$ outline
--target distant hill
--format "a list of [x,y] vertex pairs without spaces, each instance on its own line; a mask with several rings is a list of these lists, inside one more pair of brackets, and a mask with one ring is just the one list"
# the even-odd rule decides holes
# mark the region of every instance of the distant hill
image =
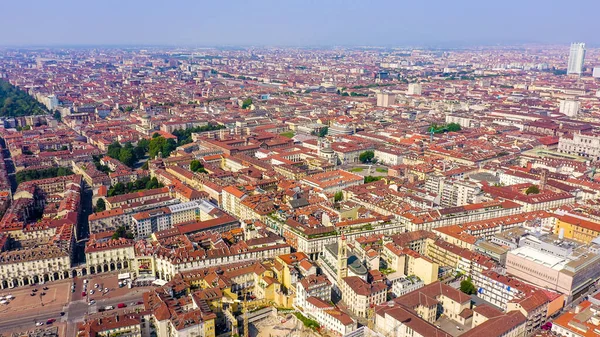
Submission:
[[35,100],[32,96],[3,80],[0,80],[0,117],[13,117],[31,115],[36,115],[47,114],[48,112],[44,105]]

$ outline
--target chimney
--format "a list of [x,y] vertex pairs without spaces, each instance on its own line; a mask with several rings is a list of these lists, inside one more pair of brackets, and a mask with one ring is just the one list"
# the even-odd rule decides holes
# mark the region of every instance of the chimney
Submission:
[[564,234],[565,230],[564,228],[560,228],[559,233],[559,239],[562,240],[564,239]]

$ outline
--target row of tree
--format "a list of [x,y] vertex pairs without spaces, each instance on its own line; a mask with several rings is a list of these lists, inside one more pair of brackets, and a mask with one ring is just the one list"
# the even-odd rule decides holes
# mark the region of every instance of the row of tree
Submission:
[[206,124],[208,125],[191,128],[176,130],[171,133],[177,137],[177,142],[178,146],[184,145],[192,142],[192,133],[197,133],[217,130],[225,128],[225,126],[218,124]]
[[151,139],[140,139],[135,147],[129,141],[123,145],[116,141],[111,144],[108,149],[107,154],[110,157],[118,160],[130,167],[134,167],[135,163],[144,158],[147,153],[150,158],[153,158],[160,154],[165,158],[169,156],[171,152],[177,148],[178,144],[174,139],[167,139],[161,136],[156,132]]
[[50,168],[34,170],[26,170],[17,172],[15,176],[16,180],[18,184],[28,181],[49,178],[70,175],[74,173],[68,168],[60,167],[50,167]]
[[461,128],[460,124],[456,123],[450,123],[445,125],[441,125],[433,124],[429,127],[428,132],[432,132],[436,134],[438,133],[451,132],[457,132],[461,130]]
[[10,117],[32,115],[39,115],[48,114],[48,112],[44,105],[40,103],[24,91],[12,85],[8,82],[0,79],[0,116],[5,117]]
[[135,192],[137,191],[164,187],[164,185],[159,182],[156,177],[151,178],[148,176],[139,179],[134,182],[129,182],[125,184],[120,182],[114,185],[108,190],[107,195],[109,197]]

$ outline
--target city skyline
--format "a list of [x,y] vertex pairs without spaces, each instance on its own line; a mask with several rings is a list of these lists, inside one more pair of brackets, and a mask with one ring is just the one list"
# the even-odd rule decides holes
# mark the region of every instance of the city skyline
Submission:
[[[125,3],[110,1],[94,4],[85,4],[69,0],[56,3],[37,2],[32,5],[15,2],[4,5],[7,13],[28,13],[28,22],[20,16],[10,15],[0,22],[0,27],[7,33],[0,36],[0,46],[75,46],[82,45],[107,46],[149,45],[172,46],[398,46],[457,47],[480,45],[544,44],[566,44],[576,41],[586,42],[589,47],[598,46],[600,42],[591,26],[583,24],[572,25],[556,24],[563,19],[563,6],[554,3],[508,1],[501,4],[464,1],[454,4],[437,1],[426,4],[385,1],[367,2],[342,2],[338,1],[298,3],[267,1],[249,4],[237,1],[225,3],[202,3],[179,1],[167,7],[151,2],[130,1]],[[580,22],[595,22],[592,15],[600,6],[597,2],[581,0],[570,6]],[[503,8],[503,15],[494,15]]]

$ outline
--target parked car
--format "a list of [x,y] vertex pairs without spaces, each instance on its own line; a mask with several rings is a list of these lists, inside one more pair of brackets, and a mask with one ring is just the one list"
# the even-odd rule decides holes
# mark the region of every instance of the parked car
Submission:
[[30,293],[30,296],[35,296],[35,293],[31,292],[33,293]]
[[87,279],[86,279],[82,281],[84,282],[82,283],[86,284],[90,281]]
[[60,316],[64,316],[65,314],[65,312],[60,312]]
[[36,326],[41,326],[45,324],[42,322],[36,322]]
[[90,306],[96,303],[96,301],[95,300],[91,300],[88,304]]
[[92,295],[94,294],[94,290],[93,289],[89,291],[89,294]]
[[86,296],[86,292],[84,290],[81,294],[82,297],[85,297]]
[[46,295],[46,294],[47,293],[43,292],[39,295],[43,296]]
[[44,285],[43,290],[48,290],[49,289],[46,285],[45,287]]

